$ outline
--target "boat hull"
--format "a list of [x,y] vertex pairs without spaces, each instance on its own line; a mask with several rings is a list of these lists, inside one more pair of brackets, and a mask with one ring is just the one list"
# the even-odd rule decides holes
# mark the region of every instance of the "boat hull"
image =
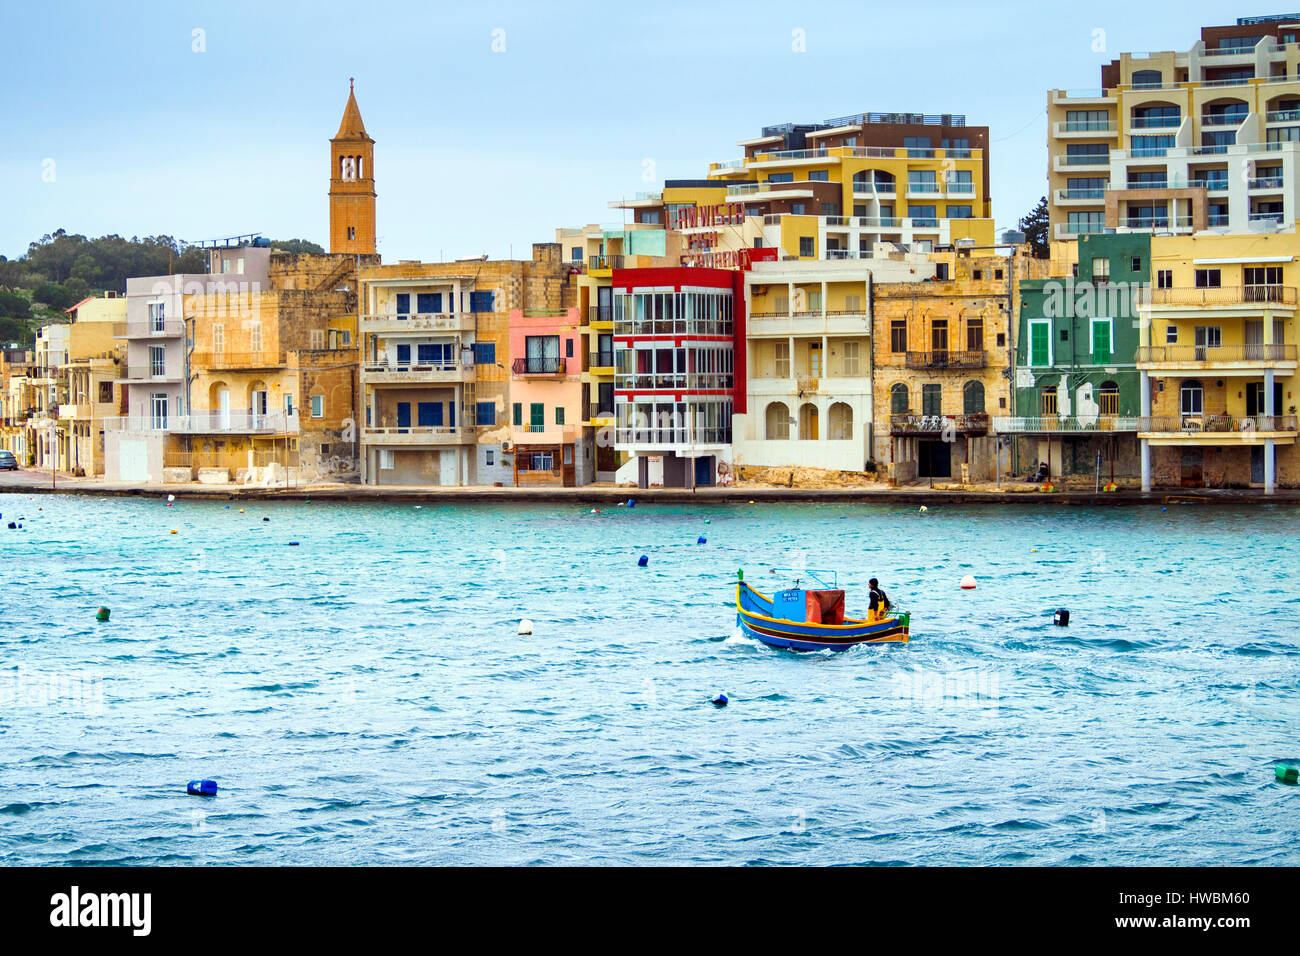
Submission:
[[877,622],[847,619],[839,625],[783,620],[772,616],[772,601],[742,582],[737,584],[737,623],[745,634],[770,646],[802,651],[843,650],[862,644],[889,643],[906,643],[909,639],[909,621],[906,615],[893,617]]

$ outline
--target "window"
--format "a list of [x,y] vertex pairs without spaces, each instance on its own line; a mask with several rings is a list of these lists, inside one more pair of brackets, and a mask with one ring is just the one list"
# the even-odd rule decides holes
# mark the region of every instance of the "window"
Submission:
[[1093,257],[1091,261],[1092,275],[1094,282],[1103,283],[1109,281],[1109,272],[1110,260],[1106,257]]
[[310,400],[311,404],[311,418],[324,418],[324,395],[317,394],[311,396]]
[[802,257],[811,257],[815,255],[815,238],[806,236],[799,239],[799,255]]
[[1172,288],[1173,284],[1172,275],[1172,270],[1158,270],[1156,275],[1157,283],[1157,288],[1163,289]]
[[149,315],[151,331],[158,332],[164,331],[165,325],[165,303],[159,302],[149,304]]
[[287,393],[283,396],[284,402],[284,408],[286,416],[292,416],[294,413],[294,404],[293,395]]
[[808,173],[808,182],[819,181],[824,182],[829,180],[828,171],[824,170],[813,170]]
[[543,431],[545,427],[544,420],[544,403],[530,403],[530,417],[529,430],[538,432]]
[[395,297],[396,301],[396,311],[399,316],[410,315],[410,301],[411,297],[409,293],[397,293]]
[[963,387],[963,408],[965,415],[982,414],[985,410],[985,392],[983,384],[975,379],[965,383]]
[[1105,364],[1112,361],[1113,349],[1113,322],[1109,317],[1091,320],[1091,349],[1093,364]]
[[970,205],[955,205],[949,204],[946,209],[946,214],[949,219],[959,219],[972,218],[973,214],[973,207]]
[[513,414],[512,421],[514,426],[519,427],[523,426],[522,403],[515,402],[512,409]]
[[938,416],[942,414],[942,392],[941,385],[937,384],[923,384],[922,389],[922,414],[928,416]]
[[935,171],[931,170],[908,170],[908,191],[920,193],[935,193],[939,192]]
[[1137,273],[1141,271],[1142,265],[1142,261],[1140,257],[1131,257],[1130,267],[1130,271]]
[[1182,415],[1202,415],[1204,411],[1204,395],[1203,388],[1200,382],[1196,380],[1185,380],[1180,389],[1180,411]]
[[1177,326],[1170,324],[1165,328],[1166,336],[1166,344],[1176,344],[1178,340],[1178,330]]
[[788,406],[781,402],[772,402],[767,405],[765,412],[765,440],[789,440],[790,434],[790,415]]
[[773,183],[782,183],[793,182],[793,173],[788,172],[784,173],[773,173],[769,174],[767,181]]
[[470,292],[470,312],[494,312],[494,294],[492,291]]
[[908,204],[908,218],[913,220],[913,226],[934,228],[938,226],[936,207],[932,205],[926,205]]
[[411,362],[411,346],[408,344],[398,344],[396,347],[396,360],[398,365],[405,366],[409,366]]
[[788,342],[776,342],[774,345],[774,375],[778,378],[786,378],[790,377],[790,348]]
[[165,348],[160,346],[151,346],[149,350],[150,356],[150,374],[154,377],[160,377],[164,376],[166,371],[165,354]]
[[1200,326],[1195,328],[1194,337],[1194,343],[1197,348],[1219,348],[1221,345],[1221,327],[1215,326]]
[[486,449],[484,461],[485,465],[490,466],[494,465],[494,449]]
[[1221,288],[1221,273],[1219,269],[1197,269],[1195,272],[1195,288]]
[[943,352],[947,351],[949,347],[948,332],[948,324],[946,319],[933,319],[931,323],[931,346],[934,351],[939,352]]
[[395,458],[394,451],[390,449],[380,449],[378,456],[378,467],[382,470],[390,470],[395,468]]
[[843,402],[836,402],[831,404],[828,415],[829,429],[828,439],[833,440],[851,440],[853,433],[853,414],[851,406]]
[[213,325],[212,332],[213,352],[217,355],[223,354],[225,349],[224,332],[224,324],[217,323]]
[[895,319],[891,321],[891,352],[896,353],[905,353],[907,350],[907,322],[903,319]]
[[931,144],[930,136],[904,136],[904,145],[908,150],[909,157],[924,157],[928,155]]
[[1051,324],[1049,320],[1030,320],[1029,325],[1030,340],[1029,357],[1029,365],[1034,366],[1051,366],[1051,349],[1050,328]]
[[1044,417],[1051,417],[1057,415],[1057,386],[1043,386],[1040,391],[1040,415]]
[[565,425],[565,408],[561,405],[557,405],[555,409],[555,425]]
[[476,403],[476,424],[481,425],[496,425],[496,418],[495,414],[496,408],[495,402],[488,401]]
[[482,342],[473,344],[474,361],[476,365],[494,365],[496,362],[495,351],[495,343],[491,342]]
[[1101,415],[1114,416],[1119,414],[1119,391],[1117,383],[1110,381],[1102,383],[1098,391],[1099,410]]
[[936,263],[936,280],[945,281],[949,279],[949,265],[945,262]]
[[857,341],[843,342],[841,347],[843,351],[842,362],[842,374],[847,377],[857,377],[860,373],[860,346]]
[[263,350],[263,346],[262,327],[260,321],[251,323],[249,329],[249,351],[255,354],[260,354]]
[[563,366],[559,353],[560,349],[560,336],[527,336],[525,340],[526,353],[525,370],[529,373],[553,373],[561,370]]
[[910,404],[909,391],[907,385],[902,383],[897,383],[891,387],[890,396],[891,414],[907,414],[909,410]]
[[984,348],[984,325],[982,317],[968,317],[967,322],[966,348],[969,352],[982,352]]
[[1070,211],[1067,215],[1067,231],[1076,234],[1090,234],[1101,233],[1105,227],[1104,211]]

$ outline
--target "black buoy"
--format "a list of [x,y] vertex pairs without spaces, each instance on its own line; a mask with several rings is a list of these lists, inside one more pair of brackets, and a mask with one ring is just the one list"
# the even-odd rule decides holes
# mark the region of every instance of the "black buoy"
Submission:
[[1069,622],[1070,614],[1069,610],[1064,608],[1060,608],[1055,611],[1054,618],[1054,624],[1058,626],[1068,626]]
[[15,529],[18,527],[16,523],[12,521],[11,520],[8,524],[8,529]]

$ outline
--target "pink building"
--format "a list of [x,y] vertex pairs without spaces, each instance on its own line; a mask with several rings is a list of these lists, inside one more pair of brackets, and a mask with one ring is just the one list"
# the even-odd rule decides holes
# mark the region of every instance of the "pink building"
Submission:
[[584,434],[581,376],[585,366],[584,342],[577,308],[558,312],[510,312],[511,424],[515,485],[548,484],[572,486],[590,483],[595,475],[594,437]]

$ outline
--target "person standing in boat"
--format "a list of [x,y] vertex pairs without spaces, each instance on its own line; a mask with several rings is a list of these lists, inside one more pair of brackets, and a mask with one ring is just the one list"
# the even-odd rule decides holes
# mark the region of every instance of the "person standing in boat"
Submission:
[[886,616],[892,605],[883,589],[879,585],[878,579],[872,577],[869,582],[869,600],[868,623],[873,623],[883,620]]

